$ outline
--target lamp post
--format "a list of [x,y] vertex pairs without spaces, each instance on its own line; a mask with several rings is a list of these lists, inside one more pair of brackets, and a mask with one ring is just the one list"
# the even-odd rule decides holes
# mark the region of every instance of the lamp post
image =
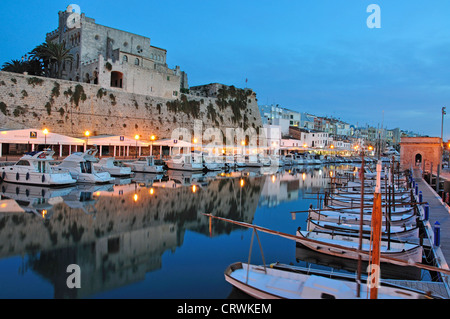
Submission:
[[140,137],[139,135],[135,135],[136,145],[136,158],[138,158],[138,144],[137,146],[138,143],[138,139],[139,141]]
[[442,165],[443,147],[443,131],[444,115],[446,115],[446,107],[442,107],[441,114],[442,114],[441,127],[441,132],[440,149],[441,153],[439,157],[439,161],[437,169],[436,186],[436,191],[439,195],[440,181],[440,170]]
[[43,133],[45,137],[45,145],[47,145],[47,134],[49,133],[48,129],[45,128],[43,131]]
[[153,145],[156,138],[153,134],[150,139],[151,139],[151,143],[150,156],[153,156]]
[[88,131],[85,132],[86,140],[86,149],[84,150],[87,150],[88,146],[88,141],[90,134],[90,132]]

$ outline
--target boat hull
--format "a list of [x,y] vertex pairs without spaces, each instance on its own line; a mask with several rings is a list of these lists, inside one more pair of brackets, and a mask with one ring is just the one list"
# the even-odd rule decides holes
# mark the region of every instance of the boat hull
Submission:
[[[317,232],[311,232],[297,231],[297,243],[311,249],[322,253],[349,259],[358,259],[360,255],[357,252],[359,241],[358,237],[347,235],[338,235],[329,233]],[[418,263],[422,261],[423,248],[419,245],[391,241],[389,250],[387,249],[388,245],[388,240],[381,240],[381,257],[385,257],[398,259],[406,261],[410,261]],[[370,250],[370,241],[364,237],[363,240],[362,251],[368,253]],[[369,261],[369,254],[361,254],[362,260]]]
[[29,185],[34,185],[58,187],[76,184],[76,180],[73,179],[69,173],[48,173],[26,172],[21,173],[17,172],[7,172],[5,169],[1,174],[2,180],[9,183]]

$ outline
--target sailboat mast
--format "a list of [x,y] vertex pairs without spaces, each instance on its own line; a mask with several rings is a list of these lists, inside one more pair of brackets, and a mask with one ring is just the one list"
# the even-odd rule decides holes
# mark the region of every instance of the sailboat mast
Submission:
[[[362,159],[361,166],[360,174],[361,182],[361,196],[360,215],[359,236],[359,243],[358,248],[360,252],[362,249],[362,244],[363,222],[363,213],[364,207],[363,209],[364,199],[364,184],[365,180],[364,173],[364,167],[365,163],[364,158],[364,151],[362,151],[361,154]],[[359,253],[358,260],[357,282],[357,297],[360,297],[361,276],[362,258],[362,257]]]
[[378,295],[378,289],[380,273],[380,258],[381,228],[382,221],[381,204],[381,161],[379,160],[377,164],[377,180],[374,195],[372,217],[372,240],[373,244],[372,255],[372,261],[370,267],[370,276],[371,282],[369,283],[370,287],[370,299],[377,299]]

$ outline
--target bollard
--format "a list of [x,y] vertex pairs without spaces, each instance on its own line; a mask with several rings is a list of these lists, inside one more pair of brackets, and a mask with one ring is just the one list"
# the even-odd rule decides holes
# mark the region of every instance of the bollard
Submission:
[[429,206],[430,205],[426,204],[424,206],[424,216],[425,214],[424,219],[426,221],[428,221],[429,217]]
[[422,199],[423,195],[422,196],[422,191],[419,191],[419,203],[422,203]]
[[415,195],[418,195],[418,187],[416,184],[415,189]]
[[437,220],[434,225],[434,234],[435,238],[434,242],[435,246],[440,246],[440,224]]

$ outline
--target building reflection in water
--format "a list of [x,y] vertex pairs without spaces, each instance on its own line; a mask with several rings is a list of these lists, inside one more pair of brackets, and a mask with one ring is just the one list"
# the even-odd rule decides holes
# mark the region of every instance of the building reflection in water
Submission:
[[[22,271],[32,271],[44,278],[54,286],[54,298],[84,298],[145,280],[146,274],[162,269],[162,257],[165,252],[174,252],[182,246],[187,231],[211,237],[218,237],[243,229],[228,223],[212,223],[202,214],[207,213],[252,224],[258,207],[275,207],[285,202],[292,202],[301,206],[309,205],[311,201],[309,193],[313,194],[329,186],[330,171],[335,172],[335,167],[300,167],[267,171],[263,168],[247,169],[231,172],[197,173],[170,171],[166,175],[137,174],[131,179],[116,180],[115,185],[81,185],[60,189],[55,189],[3,183],[0,187],[2,202],[13,208],[8,213],[0,209],[0,260],[18,256],[27,256]],[[71,264],[78,264],[82,270],[81,289],[68,289],[66,284],[67,276],[66,268]],[[336,261],[321,261],[321,257],[297,251],[291,258],[319,264],[336,264]],[[337,262],[336,268],[346,268]],[[287,213],[285,218],[292,218]]]
[[[26,213],[0,213],[0,241],[6,244],[0,245],[0,259],[28,254],[26,269],[32,270],[54,284],[54,298],[81,298],[143,280],[146,273],[161,269],[161,257],[165,251],[174,251],[183,244],[184,233],[188,230],[210,236],[209,221],[202,214],[206,212],[223,217],[252,222],[264,183],[264,176],[252,178],[229,174],[216,178],[199,174],[176,172],[167,176],[149,175],[136,175],[134,182],[111,185],[84,185],[61,189],[51,189],[25,185],[1,184],[2,199],[14,199]],[[78,264],[82,270],[81,289],[68,289],[66,285],[67,276],[66,269],[69,264]],[[210,231],[213,236],[230,233],[237,227],[223,223],[215,223]],[[245,187],[240,186],[245,179]]]

